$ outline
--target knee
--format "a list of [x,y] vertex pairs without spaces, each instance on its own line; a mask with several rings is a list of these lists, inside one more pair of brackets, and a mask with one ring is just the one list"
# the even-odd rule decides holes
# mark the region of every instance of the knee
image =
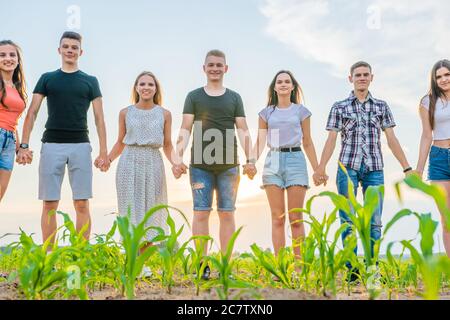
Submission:
[[272,212],[272,223],[273,227],[280,228],[284,228],[285,222],[285,217],[284,213],[276,213]]
[[194,213],[194,222],[201,223],[207,223],[209,220],[209,212],[207,213]]
[[219,218],[222,223],[230,223],[234,222],[234,216],[233,212],[220,212],[219,214]]
[[56,210],[58,206],[58,201],[44,201],[43,204],[43,210],[45,213],[49,213],[52,210]]
[[302,226],[303,222],[303,215],[301,214],[296,213],[294,214],[290,214],[289,217],[289,221],[292,228],[299,228]]
[[88,212],[89,208],[89,204],[88,200],[75,200],[74,203],[75,211],[76,209],[77,213],[84,213]]

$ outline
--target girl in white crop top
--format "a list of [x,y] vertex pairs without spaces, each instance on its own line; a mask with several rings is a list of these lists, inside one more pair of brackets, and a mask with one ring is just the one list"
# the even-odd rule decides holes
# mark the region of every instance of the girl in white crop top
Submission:
[[[430,89],[427,95],[421,99],[419,109],[422,126],[422,133],[419,150],[419,156],[416,169],[417,173],[422,176],[427,156],[429,156],[428,179],[433,184],[438,184],[445,188],[447,196],[447,203],[450,204],[450,60],[440,60],[432,67]],[[450,258],[450,233],[445,226],[445,219],[441,211],[443,230],[443,240],[446,253]]]
[[[292,208],[302,208],[308,186],[308,174],[305,153],[314,171],[318,167],[318,162],[310,130],[310,120],[311,112],[301,104],[301,88],[291,72],[282,69],[274,77],[269,87],[267,106],[259,114],[259,124],[258,137],[254,148],[255,162],[259,158],[267,142],[269,149],[265,162],[262,179],[270,207],[272,222],[272,240],[276,255],[286,245],[285,234],[285,227],[286,217],[288,217],[291,227],[293,250],[296,258],[300,258],[300,242],[305,236],[302,213],[297,212],[293,213],[289,212]],[[286,193],[288,201],[286,207],[285,200]]]

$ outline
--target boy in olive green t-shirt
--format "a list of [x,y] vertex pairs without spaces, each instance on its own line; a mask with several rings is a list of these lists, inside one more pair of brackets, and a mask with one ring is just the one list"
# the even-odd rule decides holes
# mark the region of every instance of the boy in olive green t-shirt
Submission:
[[[242,100],[239,94],[223,86],[223,77],[228,69],[224,53],[218,50],[211,50],[206,56],[203,69],[207,77],[207,85],[190,92],[186,98],[183,113],[183,119],[177,144],[177,155],[180,155],[180,163],[173,166],[172,170],[176,178],[187,171],[187,167],[182,161],[183,152],[187,145],[192,128],[194,127],[193,140],[191,152],[191,162],[189,170],[194,206],[194,213],[192,227],[193,235],[209,235],[209,218],[212,207],[213,192],[216,191],[217,207],[220,223],[219,237],[222,252],[225,252],[228,243],[235,230],[234,214],[236,197],[239,183],[239,165],[237,153],[237,140],[235,134],[235,125],[238,130],[239,138],[247,158],[247,162],[244,166],[244,173],[251,178],[256,174],[256,170],[253,159],[249,159],[250,151],[252,143],[248,131]],[[204,280],[209,278],[210,268],[206,267],[202,276]]]

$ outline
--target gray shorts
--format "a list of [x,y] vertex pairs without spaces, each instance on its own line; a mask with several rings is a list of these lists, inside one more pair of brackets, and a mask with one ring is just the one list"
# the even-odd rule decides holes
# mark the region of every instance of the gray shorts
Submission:
[[83,200],[92,198],[92,175],[93,175],[91,154],[92,150],[90,143],[43,143],[41,147],[39,169],[39,200],[54,201],[60,200],[62,182],[64,177],[66,164],[67,164],[70,184],[72,190],[73,200]]

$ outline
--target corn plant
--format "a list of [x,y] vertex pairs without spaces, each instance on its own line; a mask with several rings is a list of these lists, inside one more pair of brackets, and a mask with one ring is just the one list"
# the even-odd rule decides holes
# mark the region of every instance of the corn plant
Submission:
[[207,243],[213,239],[209,236],[195,236],[190,239],[194,241],[194,248],[189,247],[188,249],[189,253],[186,259],[187,261],[191,260],[190,270],[194,271],[195,277],[194,275],[193,280],[196,290],[196,294],[198,297],[200,290],[200,284],[202,279],[202,275],[207,265],[206,261],[204,254],[204,248]]
[[[305,209],[292,209],[291,212],[302,212],[307,214],[310,220],[304,220],[304,222],[310,225],[310,230],[309,237],[315,243],[314,248],[317,249],[319,256],[319,280],[316,285],[321,284],[322,294],[327,297],[327,290],[329,287],[332,291],[333,295],[336,295],[336,277],[339,271],[345,267],[346,262],[352,258],[353,254],[353,249],[356,244],[356,240],[349,237],[348,242],[343,251],[336,252],[338,242],[341,235],[349,226],[345,223],[341,225],[335,233],[332,242],[328,241],[328,239],[331,227],[337,219],[337,208],[335,208],[329,216],[325,213],[321,221],[320,221],[312,215],[311,208],[315,195],[307,201]],[[353,240],[351,244],[349,240]]]
[[[420,214],[410,211],[409,214],[414,216],[418,219],[419,225],[419,233],[421,237],[420,246],[420,251],[418,250],[411,244],[411,240],[402,240],[401,244],[410,251],[411,257],[414,262],[417,266],[423,280],[425,289],[424,296],[427,299],[437,299],[440,286],[442,273],[445,272],[448,258],[444,256],[435,256],[433,253],[434,239],[433,237],[438,225],[437,221],[433,220],[430,213],[424,214]],[[394,223],[387,225],[386,229],[389,229]],[[404,217],[404,212],[400,212]],[[399,220],[394,218],[396,222]]]
[[139,250],[142,244],[142,241],[146,234],[151,229],[156,229],[160,233],[151,241],[159,241],[164,239],[164,233],[161,228],[151,227],[146,227],[146,223],[153,214],[159,210],[165,210],[169,207],[165,205],[159,205],[150,209],[145,215],[142,221],[138,225],[133,225],[130,221],[131,213],[129,209],[127,216],[118,216],[116,220],[120,234],[122,238],[122,244],[125,251],[126,258],[120,277],[122,284],[122,294],[126,293],[127,299],[134,299],[135,295],[135,287],[136,279],[141,272],[144,265],[148,258],[154,254],[157,250],[157,246],[150,246],[146,248],[142,254],[139,254]]
[[225,254],[221,251],[218,258],[211,256],[208,257],[208,259],[219,271],[219,280],[220,287],[215,289],[220,299],[225,299],[226,301],[229,297],[229,288],[246,288],[250,286],[250,284],[239,280],[231,279],[231,274],[235,260],[231,258],[235,242],[243,227],[241,227],[236,231],[235,231],[231,237],[227,246]]
[[[433,254],[434,238],[434,234],[439,223],[431,218],[431,213],[421,214],[407,210],[401,210],[392,220],[392,222],[387,225],[386,229],[390,228],[396,221],[405,216],[412,215],[416,217],[419,223],[420,245],[420,251],[415,248],[410,241],[405,240],[401,241],[402,245],[410,251],[412,259],[417,266],[423,280],[425,289],[424,296],[427,299],[437,299],[441,282],[441,275],[448,272],[449,260],[446,256],[436,256]],[[410,175],[403,180],[409,187],[419,190],[433,198],[440,210],[446,218],[446,222],[449,223],[450,211],[447,206],[445,190],[440,186],[436,185],[429,185],[424,182],[416,175]],[[402,196],[400,188],[400,181],[396,185],[397,195],[402,202]]]
[[290,254],[289,249],[285,247],[280,249],[276,257],[272,252],[263,250],[255,244],[251,244],[251,249],[253,253],[258,264],[259,264],[267,271],[279,280],[283,287],[291,289],[294,288],[291,275],[294,269],[294,258],[292,254]]
[[[376,263],[378,258],[381,239],[374,241],[371,237],[371,222],[374,211],[378,206],[380,201],[380,197],[383,197],[384,191],[384,186],[369,186],[366,190],[363,205],[359,204],[354,193],[354,186],[352,181],[348,175],[346,168],[339,162],[341,168],[347,176],[348,184],[348,198],[338,194],[328,191],[320,193],[319,196],[328,196],[336,207],[336,209],[343,210],[347,215],[351,222],[351,227],[356,230],[363,247],[364,255],[364,268],[361,269],[364,281],[374,276],[376,270]],[[374,299],[379,293],[378,289],[374,286],[367,286],[371,300]]]
[[102,290],[105,284],[111,285],[120,290],[121,286],[120,274],[121,266],[124,265],[124,256],[120,252],[120,247],[113,238],[117,228],[117,221],[114,221],[113,225],[106,235],[95,235],[95,239],[96,243],[89,246],[89,250],[84,251],[84,258],[87,274],[86,287],[94,288],[96,284],[99,284],[99,289]]
[[173,278],[176,264],[179,259],[180,261],[182,256],[183,256],[187,246],[189,244],[190,240],[189,240],[184,243],[178,248],[177,244],[177,240],[181,234],[184,228],[184,224],[177,232],[174,220],[173,220],[169,214],[167,217],[167,223],[169,227],[169,234],[165,238],[165,245],[162,246],[159,251],[161,257],[162,257],[164,269],[163,270],[163,285],[166,286],[169,294],[171,293],[171,288],[174,283]]
[[55,270],[55,266],[59,257],[64,249],[54,249],[49,255],[47,249],[50,244],[50,238],[41,246],[37,245],[31,237],[21,230],[20,241],[24,252],[18,272],[19,280],[19,287],[27,299],[34,299],[51,298],[55,296],[58,290],[64,282],[67,275],[64,270]]

